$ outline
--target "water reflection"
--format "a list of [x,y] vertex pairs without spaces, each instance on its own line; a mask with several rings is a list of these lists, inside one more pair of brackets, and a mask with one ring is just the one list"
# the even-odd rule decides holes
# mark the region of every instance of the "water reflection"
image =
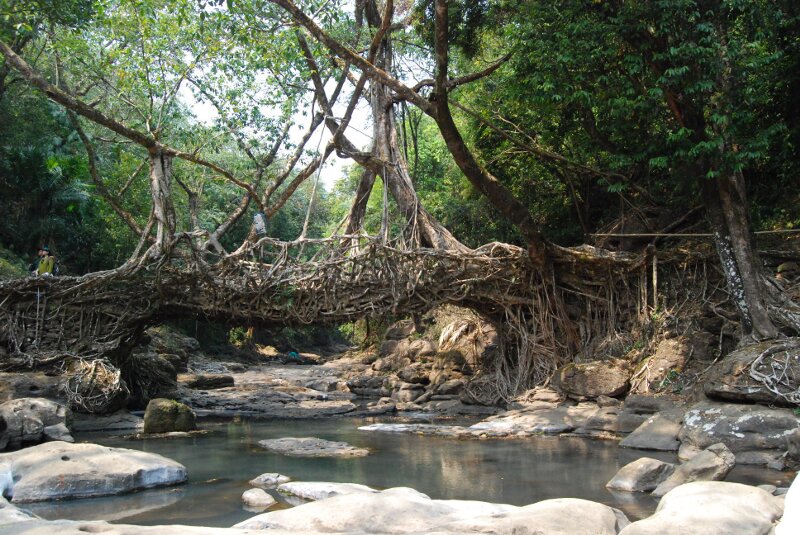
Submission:
[[[126,523],[151,525],[174,523],[215,526],[230,526],[253,515],[242,507],[241,494],[249,488],[247,481],[265,472],[278,472],[299,480],[361,483],[380,489],[401,486],[411,487],[436,499],[462,499],[524,505],[551,498],[570,497],[587,499],[618,507],[633,519],[649,515],[658,503],[648,495],[637,493],[610,493],[604,486],[620,467],[642,456],[651,456],[670,462],[676,462],[675,455],[618,448],[615,442],[590,440],[574,437],[548,437],[507,440],[463,440],[408,434],[360,432],[356,428],[376,421],[344,418],[321,420],[287,420],[202,422],[213,431],[206,435],[186,438],[132,441],[116,437],[83,434],[79,439],[113,446],[134,448],[161,454],[185,464],[189,472],[189,482],[177,494],[166,491],[148,491],[123,497],[65,502],[39,509],[36,513],[48,518],[94,519],[125,519]],[[329,440],[345,441],[357,447],[368,447],[373,453],[366,457],[347,459],[292,458],[269,452],[256,445],[262,439],[313,436]],[[736,481],[786,484],[790,478],[778,472],[754,469],[740,472],[736,469]],[[122,511],[120,516],[98,510],[96,503],[114,502],[113,511]],[[136,505],[136,500],[155,495],[148,507]],[[290,506],[274,491],[268,491],[281,503],[273,508]]]

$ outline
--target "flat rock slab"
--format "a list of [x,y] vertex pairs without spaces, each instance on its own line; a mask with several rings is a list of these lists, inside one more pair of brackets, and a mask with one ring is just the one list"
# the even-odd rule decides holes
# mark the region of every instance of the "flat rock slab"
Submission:
[[187,481],[187,472],[183,465],[160,455],[121,448],[112,448],[91,444],[72,444],[64,442],[50,442],[15,452],[0,454],[0,466],[7,465],[13,478],[10,488],[6,489],[5,494],[12,497],[12,502],[31,502],[71,498],[81,498],[119,494],[147,488],[177,484]]
[[182,374],[177,378],[189,388],[199,390],[210,390],[230,387],[234,386],[235,381],[233,375],[223,374]]
[[281,484],[289,482],[292,478],[278,473],[264,473],[249,481],[249,484],[255,487],[263,489],[274,488]]
[[606,485],[607,488],[618,490],[633,492],[639,492],[650,491],[654,489],[667,478],[672,474],[675,469],[674,465],[658,460],[646,457],[643,457],[622,467]]
[[720,534],[759,535],[770,533],[774,524],[781,516],[783,512],[782,500],[756,487],[736,483],[720,482],[694,482],[682,485],[674,489],[662,498],[654,515],[631,524],[621,531],[619,535],[716,535]]
[[550,535],[575,534],[614,535],[629,522],[622,513],[602,504],[578,499],[566,499],[548,500],[523,507],[474,501],[448,500],[432,500],[427,496],[409,488],[394,488],[379,492],[359,492],[341,495],[288,509],[256,516],[235,526],[246,529],[266,529],[302,533],[310,531],[339,534],[362,533],[404,534],[421,533],[454,534],[477,533],[541,533]]
[[374,493],[378,491],[368,486],[352,483],[318,482],[290,482],[279,485],[277,489],[280,493],[298,498],[302,500],[316,501],[330,498],[334,496],[357,493]]
[[650,417],[625,438],[621,440],[619,445],[623,447],[664,451],[677,451],[681,444],[678,438],[679,433],[681,429],[681,424],[661,414],[657,414]]
[[258,442],[260,446],[270,451],[290,456],[301,457],[360,457],[369,455],[370,451],[364,448],[356,448],[345,442],[336,442],[313,437],[304,437],[300,438],[290,437],[285,438],[262,440]]
[[102,416],[78,413],[74,413],[71,427],[73,431],[77,432],[100,431],[142,431],[144,427],[144,421],[142,417],[136,416],[126,411],[119,411],[110,415]]
[[712,444],[721,442],[737,455],[737,463],[748,459],[740,454],[744,452],[774,450],[782,454],[789,446],[789,440],[800,427],[800,421],[789,409],[771,409],[763,406],[724,404],[702,402],[695,405],[685,413],[679,436],[682,444],[701,449],[706,448]]

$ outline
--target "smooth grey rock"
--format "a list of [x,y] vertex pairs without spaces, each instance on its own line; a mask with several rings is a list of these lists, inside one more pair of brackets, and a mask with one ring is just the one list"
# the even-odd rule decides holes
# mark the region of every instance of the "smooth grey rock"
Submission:
[[74,414],[73,421],[71,426],[74,432],[100,431],[142,431],[144,426],[144,421],[142,417],[133,415],[127,411],[123,410],[106,416],[93,415],[87,414]]
[[644,457],[632,462],[620,469],[615,475],[606,485],[607,488],[618,490],[633,492],[650,491],[654,489],[665,480],[674,472],[675,468],[673,464],[646,457]]
[[53,401],[42,398],[19,398],[0,404],[0,448],[18,448],[25,444],[35,444],[40,443],[48,439],[44,432],[45,428],[61,424],[65,426],[71,420],[71,412],[65,406]]
[[775,535],[797,535],[800,531],[800,478],[796,475],[784,498],[784,512],[783,516],[778,524],[775,528]]
[[629,388],[630,372],[622,361],[596,361],[587,363],[571,363],[557,370],[554,375],[552,383],[553,387],[576,399],[592,399],[601,396],[615,397],[624,394]]
[[619,445],[622,447],[667,451],[674,451],[678,450],[680,443],[678,436],[681,427],[680,423],[677,423],[660,413],[650,417],[635,430],[622,440]]
[[748,535],[762,535],[770,533],[774,523],[781,516],[783,509],[781,500],[758,488],[737,483],[719,482],[692,482],[677,487],[662,498],[654,515],[631,524],[620,532],[619,535],[716,535],[725,534]]
[[70,431],[64,423],[59,423],[57,424],[44,427],[43,432],[43,436],[49,441],[55,441],[74,442],[74,439],[70,433]]
[[278,473],[264,473],[249,481],[249,484],[255,487],[265,489],[274,488],[281,484],[291,481],[289,477]]
[[364,485],[352,483],[316,482],[288,482],[278,486],[278,492],[305,500],[312,500],[310,501],[322,500],[340,495],[358,493],[374,493],[379,491]]
[[677,467],[673,473],[653,490],[652,495],[657,496],[662,496],[679,485],[696,481],[708,481],[721,480],[728,474],[735,464],[735,456],[723,443],[712,445],[689,461]]
[[356,448],[345,442],[341,442],[329,441],[313,437],[304,437],[300,438],[290,437],[285,438],[262,440],[258,442],[260,446],[268,450],[290,456],[301,457],[360,457],[369,455],[370,451],[364,448]]
[[724,443],[733,453],[771,450],[783,454],[790,447],[789,442],[800,426],[798,419],[789,409],[772,409],[760,406],[724,404],[703,402],[695,405],[684,414],[684,422],[678,437],[682,443],[702,449],[719,442]]
[[[750,376],[750,368],[753,361],[772,346],[774,342],[764,342],[744,347],[732,352],[712,368],[704,382],[704,392],[709,398],[740,403],[758,403],[786,405],[786,400],[773,393]],[[789,361],[792,368],[784,377],[800,378],[800,362]],[[799,388],[800,384],[794,383],[793,388]]]
[[335,496],[324,500],[312,502],[289,509],[256,516],[235,526],[239,528],[281,530],[288,532],[363,533],[403,534],[420,533],[455,534],[478,533],[545,533],[549,535],[585,534],[606,535],[615,534],[628,522],[624,515],[609,507],[585,500],[571,499],[548,500],[523,507],[474,501],[446,500],[432,500],[428,496],[407,488],[393,488],[378,493],[360,492]]
[[11,495],[13,502],[26,502],[111,495],[147,488],[183,483],[187,477],[186,470],[183,465],[159,455],[133,450],[105,447],[93,444],[72,444],[64,442],[49,442],[15,452],[0,454],[0,465],[7,463],[16,480],[6,493]]
[[246,490],[242,495],[242,502],[249,507],[265,509],[273,505],[278,502],[273,497],[260,488]]

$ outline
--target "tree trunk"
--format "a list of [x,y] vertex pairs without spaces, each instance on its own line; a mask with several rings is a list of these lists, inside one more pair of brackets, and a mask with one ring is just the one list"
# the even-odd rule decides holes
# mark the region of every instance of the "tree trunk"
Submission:
[[742,331],[742,342],[774,338],[779,334],[777,329],[769,317],[764,301],[764,292],[761,283],[761,276],[754,250],[752,246],[746,200],[741,178],[725,176],[717,179],[703,179],[703,198],[706,210],[706,216],[713,233],[717,252],[722,266],[731,300],[735,303],[740,315]]
[[369,200],[372,188],[375,182],[376,174],[374,171],[368,168],[363,168],[361,177],[348,217],[348,221],[345,233],[347,235],[355,234],[362,229],[366,211],[367,204]]
[[176,216],[172,196],[171,188],[172,156],[166,155],[161,150],[152,150],[150,154],[150,186],[153,205],[153,213],[156,223],[156,238],[155,247],[159,254],[166,253],[171,243],[176,227]]
[[[469,249],[461,243],[421,205],[412,182],[405,159],[399,145],[392,92],[391,88],[373,79],[370,100],[373,117],[373,155],[385,163],[382,169],[378,171],[392,196],[396,201],[407,222],[406,233],[416,244],[439,249],[448,249],[464,251]],[[390,34],[386,33],[376,57],[376,64],[385,71],[392,72],[392,48]]]

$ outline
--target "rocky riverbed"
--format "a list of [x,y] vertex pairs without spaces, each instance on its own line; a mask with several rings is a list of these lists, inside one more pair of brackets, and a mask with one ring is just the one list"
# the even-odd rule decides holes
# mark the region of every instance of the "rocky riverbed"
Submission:
[[[793,409],[750,404],[769,400],[751,384],[737,376],[746,357],[740,352],[726,359],[709,387],[685,395],[630,393],[631,376],[615,362],[571,366],[559,371],[551,388],[534,388],[502,408],[478,404],[465,387],[482,352],[492,351],[491,334],[461,344],[451,339],[443,346],[416,337],[408,321],[387,332],[387,340],[377,351],[348,352],[335,359],[304,352],[296,362],[280,362],[276,354],[248,363],[204,355],[189,338],[168,346],[159,337],[143,352],[173,380],[163,391],[198,416],[201,429],[204,417],[313,418],[395,414],[472,417],[470,424],[404,422],[368,424],[360,428],[363,433],[401,433],[476,440],[520,440],[557,435],[619,441],[619,446],[642,454],[607,483],[622,492],[649,492],[661,499],[655,515],[633,522],[613,507],[587,500],[565,498],[515,506],[473,501],[437,500],[409,488],[378,490],[358,485],[339,487],[332,483],[286,482],[277,491],[296,496],[297,508],[263,514],[237,525],[237,533],[268,529],[272,533],[354,533],[471,533],[493,529],[500,533],[525,532],[526,526],[539,525],[544,533],[765,533],[777,525],[776,533],[797,533],[798,489],[762,488],[721,481],[735,465],[757,465],[766,470],[795,470],[800,460],[800,422]],[[87,444],[70,444],[71,432],[112,431],[140,436],[145,427],[142,417],[125,411],[99,417],[72,413],[64,403],[58,377],[33,373],[0,375],[0,448],[26,448],[0,455],[0,530],[4,533],[100,532],[119,533],[224,533],[224,529],[177,526],[146,528],[112,524],[41,520],[17,506],[28,501],[88,497],[180,483],[186,478],[185,468],[171,460]],[[371,452],[308,436],[284,437],[270,443],[287,455],[321,456],[335,444],[339,455],[350,457]],[[242,500],[255,511],[273,506],[274,498],[257,486]],[[674,451],[679,462],[664,462],[647,456]],[[653,357],[668,359],[666,347]],[[189,436],[183,434],[167,433],[162,437]]]

